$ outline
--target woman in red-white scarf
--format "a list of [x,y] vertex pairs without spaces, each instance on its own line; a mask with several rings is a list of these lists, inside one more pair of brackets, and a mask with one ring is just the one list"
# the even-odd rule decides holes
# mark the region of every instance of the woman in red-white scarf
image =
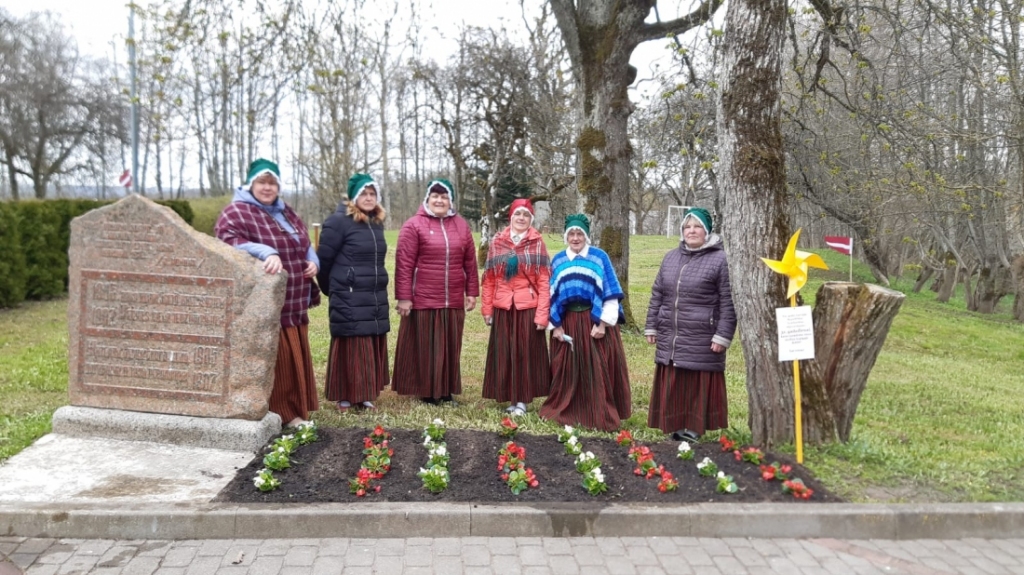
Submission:
[[484,398],[511,403],[506,411],[515,416],[525,415],[528,404],[534,399],[548,395],[551,373],[545,332],[548,323],[550,262],[541,234],[531,226],[534,215],[533,204],[527,199],[516,199],[510,207],[510,225],[494,237],[489,248],[482,283],[482,313],[487,324],[491,327],[482,394]]

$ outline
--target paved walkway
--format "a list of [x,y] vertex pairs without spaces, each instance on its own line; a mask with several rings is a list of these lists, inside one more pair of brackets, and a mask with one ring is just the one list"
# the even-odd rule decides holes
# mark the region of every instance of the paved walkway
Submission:
[[0,575],[25,573],[29,575],[71,574],[120,575],[321,575],[336,574],[437,575],[452,574],[475,575],[670,574],[733,575],[775,573],[791,575],[934,575],[951,573],[969,575],[1024,575],[1024,539],[909,540],[765,539],[717,539],[684,537],[536,538],[302,539],[157,541],[68,540],[0,537]]

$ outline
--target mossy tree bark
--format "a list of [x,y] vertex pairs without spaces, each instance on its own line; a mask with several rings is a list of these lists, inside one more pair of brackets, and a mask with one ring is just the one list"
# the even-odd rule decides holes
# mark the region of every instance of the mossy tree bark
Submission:
[[774,273],[761,261],[761,257],[780,258],[785,250],[791,231],[787,215],[786,185],[780,114],[781,62],[786,12],[786,0],[732,0],[726,14],[722,76],[718,117],[719,180],[724,201],[723,226],[735,307],[745,356],[749,410],[748,420],[754,443],[766,447],[794,441],[794,409],[791,364],[778,362],[775,308],[787,305],[784,276]]
[[[704,0],[690,15],[666,22],[644,23],[645,19],[656,4],[656,0],[549,0],[572,63],[577,82],[581,89],[582,125],[577,142],[577,186],[584,203],[584,211],[593,218],[591,234],[597,245],[608,253],[623,288],[628,294],[629,232],[629,168],[632,151],[627,135],[627,121],[634,108],[628,97],[627,88],[635,80],[636,70],[629,63],[631,52],[642,42],[682,33],[707,21],[723,0]],[[628,299],[623,302],[629,325],[634,323]]]
[[815,359],[803,362],[801,367],[805,441],[811,445],[839,440],[845,443],[849,440],[855,414],[870,372],[884,343],[891,325],[905,298],[903,293],[875,285],[840,282],[827,282],[818,289],[813,315],[815,342]]

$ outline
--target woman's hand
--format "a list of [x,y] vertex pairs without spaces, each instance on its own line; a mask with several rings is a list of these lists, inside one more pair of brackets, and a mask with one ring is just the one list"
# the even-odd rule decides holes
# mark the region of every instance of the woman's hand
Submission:
[[646,338],[647,343],[652,345],[656,344],[656,336],[652,335],[647,335]]
[[602,339],[605,335],[605,325],[603,322],[599,322],[598,324],[592,327],[590,334],[592,338],[597,339]]
[[491,316],[484,316],[484,321],[487,326],[491,326],[493,321],[493,317]]
[[726,348],[723,346],[717,343],[712,342],[711,346],[711,350],[715,353],[720,353],[724,352]]
[[560,327],[556,327],[552,332],[552,338],[559,340],[564,342],[564,330]]
[[270,274],[279,274],[283,269],[283,265],[279,255],[275,254],[267,257],[264,261],[263,266],[265,273]]
[[317,275],[318,270],[317,265],[311,261],[307,261],[303,273],[303,277],[308,279],[313,277]]
[[542,324],[535,324],[536,328],[536,330],[541,331],[545,330],[546,329],[546,325]]
[[409,315],[412,309],[412,305],[413,305],[411,300],[400,300],[397,302],[396,309],[400,316],[404,317]]
[[468,312],[472,311],[475,307],[476,303],[476,296],[466,296],[465,301],[465,311]]

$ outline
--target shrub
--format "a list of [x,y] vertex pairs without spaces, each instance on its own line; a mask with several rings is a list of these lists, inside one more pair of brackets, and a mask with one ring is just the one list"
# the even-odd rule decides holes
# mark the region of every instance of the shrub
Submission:
[[[71,219],[113,202],[79,199],[29,200],[1,204],[4,210],[0,216],[0,279],[0,307],[10,307],[26,299],[40,300],[58,297],[67,292]],[[189,202],[182,200],[167,200],[156,203],[169,207],[190,224],[195,217]]]
[[18,212],[11,203],[0,202],[0,308],[13,307],[25,299],[25,282],[26,270],[24,254],[21,248]]

